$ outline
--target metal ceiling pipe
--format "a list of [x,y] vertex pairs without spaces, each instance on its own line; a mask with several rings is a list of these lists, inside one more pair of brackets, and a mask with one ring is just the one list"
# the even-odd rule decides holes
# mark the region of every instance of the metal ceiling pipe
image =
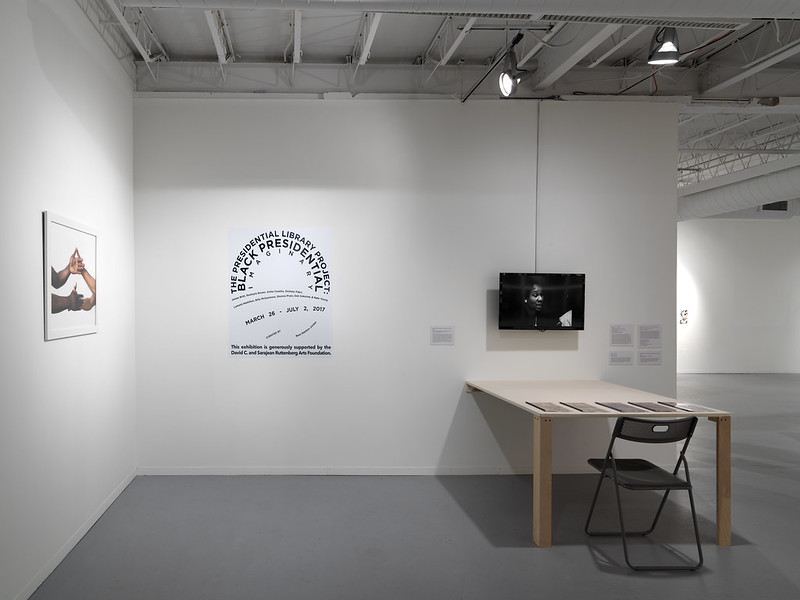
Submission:
[[795,200],[800,196],[800,165],[785,170],[721,186],[691,194],[681,195],[678,199],[678,220],[707,217],[756,207],[775,202]]
[[488,13],[496,14],[535,15],[551,14],[590,17],[619,16],[706,18],[800,18],[800,7],[796,0],[717,0],[702,2],[695,0],[672,0],[668,3],[661,0],[572,0],[566,4],[563,0],[480,0],[469,2],[462,0],[121,0],[121,4],[132,7],[151,8],[179,8],[213,10],[242,9],[304,9],[351,10],[369,12],[451,13],[461,14]]

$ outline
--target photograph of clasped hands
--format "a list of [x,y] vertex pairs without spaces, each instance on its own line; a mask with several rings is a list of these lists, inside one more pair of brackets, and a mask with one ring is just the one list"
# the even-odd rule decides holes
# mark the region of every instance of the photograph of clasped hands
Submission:
[[51,265],[51,284],[53,288],[60,289],[67,283],[72,275],[80,275],[91,292],[91,296],[87,298],[82,294],[78,293],[77,288],[79,283],[75,282],[71,291],[68,296],[61,296],[54,293],[51,294],[51,313],[56,314],[65,310],[72,311],[82,310],[87,311],[91,310],[96,305],[96,281],[86,268],[77,247],[69,258],[67,265],[58,272]]
[[97,333],[96,287],[97,265],[97,234],[93,229],[49,212],[44,212],[44,337],[46,341],[88,334]]

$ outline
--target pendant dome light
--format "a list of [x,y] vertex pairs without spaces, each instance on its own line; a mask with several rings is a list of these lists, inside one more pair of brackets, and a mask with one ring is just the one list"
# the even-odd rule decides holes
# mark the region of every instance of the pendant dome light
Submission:
[[651,41],[647,64],[654,65],[673,65],[680,61],[680,55],[678,47],[678,38],[676,29],[672,27],[660,27],[655,32]]

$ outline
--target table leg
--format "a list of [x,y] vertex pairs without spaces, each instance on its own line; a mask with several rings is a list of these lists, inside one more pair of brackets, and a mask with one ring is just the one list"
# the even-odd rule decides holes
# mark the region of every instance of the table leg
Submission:
[[710,419],[716,422],[716,494],[717,546],[731,546],[731,424],[730,417],[714,417]]
[[541,548],[551,547],[552,513],[552,418],[535,415],[534,420],[533,492],[533,542]]

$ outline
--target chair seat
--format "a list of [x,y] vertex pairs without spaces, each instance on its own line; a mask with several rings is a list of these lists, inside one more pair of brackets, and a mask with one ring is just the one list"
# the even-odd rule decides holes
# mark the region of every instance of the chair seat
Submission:
[[[658,489],[687,490],[691,489],[691,484],[660,467],[644,459],[616,459],[616,479],[619,485],[628,489],[641,490]],[[592,467],[602,472],[604,462],[604,458],[592,458],[587,461]],[[605,473],[608,477],[613,478],[614,471],[609,461]]]

